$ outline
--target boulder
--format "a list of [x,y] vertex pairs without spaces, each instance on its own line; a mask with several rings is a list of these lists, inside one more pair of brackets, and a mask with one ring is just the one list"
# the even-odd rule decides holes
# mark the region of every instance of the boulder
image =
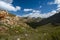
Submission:
[[8,14],[6,11],[2,10],[0,10],[0,19],[4,19]]

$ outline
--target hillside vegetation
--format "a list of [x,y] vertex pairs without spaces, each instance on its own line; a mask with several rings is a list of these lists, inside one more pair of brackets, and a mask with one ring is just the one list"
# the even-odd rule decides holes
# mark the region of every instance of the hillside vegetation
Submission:
[[[21,17],[17,17],[16,15],[10,14],[8,12],[5,11],[4,10],[0,11],[0,40],[60,40],[60,26],[55,26],[50,23],[49,23],[45,25],[42,25],[42,26],[36,26],[37,28],[35,29],[31,27],[31,26],[34,26],[35,24],[30,26],[29,24],[27,24],[27,22],[33,24],[34,22],[39,22],[39,19],[40,21],[44,19],[40,19],[40,18],[37,20],[37,19],[33,19],[33,20],[31,19],[29,21],[27,21],[29,19],[21,18]],[[32,21],[31,20],[32,20]],[[35,21],[34,21],[35,20]],[[33,23],[32,22],[33,22]]]

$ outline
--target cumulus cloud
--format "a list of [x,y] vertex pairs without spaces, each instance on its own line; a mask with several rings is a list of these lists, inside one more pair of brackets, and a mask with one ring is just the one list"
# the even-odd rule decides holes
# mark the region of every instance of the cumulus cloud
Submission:
[[56,15],[56,11],[54,10],[48,13],[41,14],[42,16],[40,17],[44,18],[47,18],[54,15],[55,13]]
[[17,11],[21,9],[22,8],[18,6],[14,7],[11,3],[13,2],[11,1],[9,1],[9,4],[7,0],[4,1],[4,0],[1,1],[1,0],[0,1],[0,9],[2,9],[10,11]]
[[54,2],[49,2],[46,4],[52,5],[53,4],[57,4],[57,10],[55,11],[59,11],[60,9],[60,0],[54,0]]
[[25,15],[22,16],[24,17],[35,17],[36,18],[40,16],[40,12],[34,10],[33,12]]
[[60,0],[54,0],[54,2],[50,2],[46,3],[51,5],[54,4],[60,4]]
[[55,0],[55,4],[60,4],[60,0]]
[[59,9],[60,5],[57,6]]
[[32,11],[34,9],[24,9],[25,12]]
[[54,2],[48,2],[49,5],[56,4],[57,5],[57,9],[56,10],[55,9],[56,13],[60,12],[60,0],[54,0]]
[[16,6],[16,10],[20,10],[21,8],[22,7]]
[[40,13],[42,11],[36,10],[31,11],[34,13]]
[[[33,12],[22,16],[25,17],[35,17],[35,18],[39,17],[43,18],[47,18],[54,15],[55,14],[59,12],[60,12],[59,9],[60,11],[60,0],[54,0],[54,2],[48,2],[49,5],[56,4],[57,4],[57,9],[55,10],[50,11],[52,12],[44,13],[42,15],[41,11],[37,10],[32,10],[34,9],[30,10],[32,9],[28,9],[26,10],[25,8],[25,11],[31,11]],[[41,9],[41,6],[40,7]]]
[[60,0],[55,0],[54,3],[57,4],[57,11],[60,12]]
[[3,1],[7,3],[12,3],[14,1],[12,0],[0,0],[1,1]]
[[22,16],[23,17],[35,17],[35,18],[39,17],[43,18],[47,18],[55,14],[57,12],[55,10],[51,11],[52,12],[42,14],[41,11],[37,10],[33,10],[33,12]]

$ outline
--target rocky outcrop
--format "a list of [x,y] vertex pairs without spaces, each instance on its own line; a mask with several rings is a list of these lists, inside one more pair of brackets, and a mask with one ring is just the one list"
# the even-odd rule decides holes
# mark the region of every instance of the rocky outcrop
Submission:
[[9,14],[7,11],[1,10],[0,11],[0,24],[2,24],[14,26],[25,26],[23,27],[29,26],[21,20],[20,17],[14,15],[13,17],[13,14]]
[[0,10],[0,19],[3,19],[7,17],[8,14],[9,13],[3,10]]

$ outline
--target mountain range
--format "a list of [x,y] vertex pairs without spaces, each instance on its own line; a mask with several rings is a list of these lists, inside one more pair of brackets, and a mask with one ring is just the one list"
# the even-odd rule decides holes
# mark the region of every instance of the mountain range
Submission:
[[46,25],[46,24],[50,23],[55,26],[56,26],[60,25],[60,12],[58,13],[57,13],[54,15],[47,18],[41,19],[37,22],[36,21],[34,22],[30,22],[26,23],[29,24],[31,27],[36,28],[38,26]]

